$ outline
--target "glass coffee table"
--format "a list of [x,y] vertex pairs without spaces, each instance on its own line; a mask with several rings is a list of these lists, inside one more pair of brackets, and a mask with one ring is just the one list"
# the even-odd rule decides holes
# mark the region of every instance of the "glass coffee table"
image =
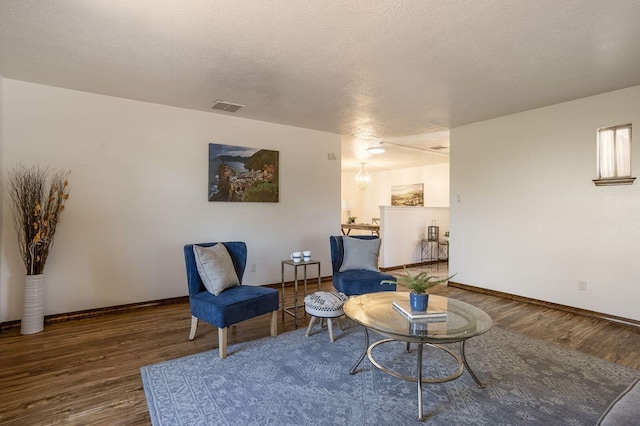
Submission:
[[[453,299],[435,295],[429,295],[429,309],[446,311],[446,317],[410,320],[392,306],[393,300],[409,300],[409,292],[379,292],[352,297],[344,303],[344,313],[365,328],[365,342],[363,352],[350,371],[353,375],[366,355],[374,366],[388,374],[410,381],[417,382],[418,418],[423,421],[422,392],[422,383],[441,383],[453,380],[461,376],[465,367],[480,389],[484,386],[469,366],[465,354],[465,341],[486,332],[492,327],[492,320],[484,311],[470,304]],[[411,343],[417,343],[417,360],[416,377],[403,375],[378,363],[372,355],[376,346],[393,341],[405,341],[409,352]],[[458,364],[457,370],[447,377],[428,378],[422,377],[422,357],[424,345],[441,349],[450,355]],[[389,337],[370,345],[368,329]],[[460,342],[460,354],[440,345]]]

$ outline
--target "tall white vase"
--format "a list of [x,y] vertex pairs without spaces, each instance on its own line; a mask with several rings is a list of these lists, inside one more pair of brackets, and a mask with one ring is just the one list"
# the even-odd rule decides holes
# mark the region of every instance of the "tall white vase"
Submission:
[[44,327],[45,288],[45,274],[39,274],[37,275],[26,275],[24,281],[23,313],[21,323],[21,334],[33,334],[42,331]]

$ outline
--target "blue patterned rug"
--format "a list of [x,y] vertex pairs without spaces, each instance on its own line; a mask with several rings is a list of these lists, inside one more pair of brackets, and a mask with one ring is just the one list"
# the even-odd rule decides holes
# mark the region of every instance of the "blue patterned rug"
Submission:
[[[217,349],[141,368],[142,380],[153,425],[406,425],[422,424],[417,419],[416,384],[390,376],[373,367],[366,357],[355,376],[347,373],[361,352],[364,340],[362,328],[351,324],[343,333],[335,329],[336,341],[331,345],[326,329],[306,338],[304,328],[281,335],[230,346],[228,359],[219,359]],[[423,389],[423,405],[428,425],[594,425],[603,411],[640,373],[579,352],[568,350],[495,327],[487,333],[468,341],[466,350],[469,363],[486,387],[480,390],[467,372],[455,381],[442,384],[424,384]],[[373,353],[377,361],[406,374],[415,374],[415,350],[407,354],[403,343],[393,342],[377,346]],[[442,351],[425,347],[424,368],[426,376],[449,375],[455,368],[452,358]],[[458,352],[458,344],[448,346]],[[372,341],[380,337],[372,333]]]

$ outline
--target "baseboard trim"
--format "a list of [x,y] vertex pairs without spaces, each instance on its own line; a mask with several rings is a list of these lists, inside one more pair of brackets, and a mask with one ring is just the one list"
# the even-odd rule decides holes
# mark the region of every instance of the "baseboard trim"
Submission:
[[[316,284],[317,284],[317,277],[308,277],[307,280],[307,287],[309,288]],[[282,289],[282,283],[274,283],[272,284],[266,284],[263,286],[276,289]],[[321,276],[321,284],[328,281],[332,281],[332,276]],[[295,285],[294,281],[285,281],[285,287],[292,287]],[[299,277],[298,282],[299,287],[304,285],[304,279]]]
[[381,266],[380,270],[381,272],[385,272],[404,269],[402,268],[406,267],[408,269],[410,268],[423,266],[428,265],[435,265],[439,263],[447,263],[446,261],[442,260],[438,261],[434,260],[432,261],[427,261],[421,262],[402,265],[398,265],[389,267],[382,268]]
[[[550,308],[576,314],[610,321],[633,326],[640,327],[640,321],[583,309],[516,295],[455,282],[449,281],[449,286],[473,292],[491,295],[503,298]],[[68,321],[102,316],[117,313],[129,312],[150,307],[180,303],[188,303],[188,295],[178,297],[99,308],[49,315],[45,316],[45,324],[53,324]],[[0,331],[16,328],[20,326],[20,320],[14,320],[0,323]],[[264,285],[271,288],[281,289],[281,283]],[[332,277],[321,277],[321,282],[331,281]],[[401,269],[402,266],[384,269],[385,271]],[[285,287],[292,286],[294,282],[285,282]],[[313,278],[311,284],[308,280],[308,286],[313,284],[317,278]],[[407,267],[421,265],[418,263]]]
[[[181,296],[172,298],[155,300],[151,301],[112,306],[58,314],[46,315],[44,321],[45,325],[58,323],[73,320],[97,317],[115,313],[119,313],[128,312],[140,309],[157,306],[188,302],[188,296]],[[1,323],[0,328],[2,331],[18,327],[20,326],[20,320],[14,320]]]
[[[45,325],[58,323],[67,321],[97,317],[117,313],[121,313],[133,311],[150,307],[180,303],[188,303],[188,296],[181,296],[172,298],[112,306],[58,314],[46,315],[44,321]],[[16,328],[20,326],[20,320],[14,320],[0,323],[0,331]],[[282,283],[266,284],[266,287],[281,289]],[[308,278],[307,282],[308,287],[314,283],[317,283],[317,278]],[[332,281],[332,277],[321,277],[321,282]],[[294,285],[293,281],[289,282],[285,282],[285,287]],[[301,280],[298,280],[300,286]]]
[[636,327],[640,327],[640,321],[598,312],[545,301],[493,290],[450,281],[449,280],[448,285],[449,286],[465,290],[494,296],[517,301],[554,309],[575,314],[609,321]]

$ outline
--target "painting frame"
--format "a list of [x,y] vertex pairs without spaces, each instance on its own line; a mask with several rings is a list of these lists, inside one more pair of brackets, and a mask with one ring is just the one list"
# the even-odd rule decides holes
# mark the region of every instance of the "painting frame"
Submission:
[[208,147],[208,201],[213,202],[279,202],[279,151],[234,145],[210,143]]
[[391,206],[399,206],[424,207],[424,183],[416,183],[418,184],[398,185],[391,185]]

